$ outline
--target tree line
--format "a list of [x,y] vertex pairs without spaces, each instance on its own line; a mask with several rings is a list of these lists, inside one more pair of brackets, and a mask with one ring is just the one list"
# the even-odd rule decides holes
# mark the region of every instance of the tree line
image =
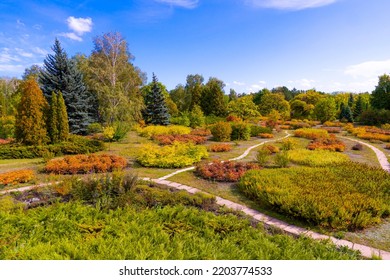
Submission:
[[179,84],[169,92],[154,74],[151,82],[147,84],[146,74],[133,64],[134,57],[129,51],[127,42],[120,33],[106,33],[93,39],[93,49],[90,55],[80,54],[70,57],[62,47],[59,40],[55,39],[51,54],[47,54],[42,67],[34,65],[26,69],[22,79],[0,79],[0,138],[16,137],[20,141],[26,143],[38,142],[35,140],[27,140],[35,127],[41,126],[38,131],[44,129],[47,133],[34,133],[42,136],[40,142],[54,142],[62,141],[68,133],[79,134],[87,134],[89,125],[97,123],[107,126],[111,126],[117,123],[127,123],[144,122],[148,124],[168,125],[171,121],[182,122],[192,126],[203,125],[205,116],[225,117],[231,115],[246,119],[261,116],[273,115],[283,119],[315,119],[323,122],[336,119],[351,122],[358,121],[363,123],[376,125],[390,122],[390,77],[386,74],[380,77],[378,84],[372,93],[362,93],[358,94],[346,93],[328,94],[314,89],[305,91],[283,87],[274,88],[270,90],[265,88],[257,92],[237,94],[233,89],[226,95],[224,81],[212,76],[206,81],[201,74],[191,74],[187,76],[185,85]]

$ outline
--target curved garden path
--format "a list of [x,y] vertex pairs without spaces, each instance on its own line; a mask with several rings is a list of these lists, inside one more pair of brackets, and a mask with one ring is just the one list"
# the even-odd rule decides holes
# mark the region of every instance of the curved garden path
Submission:
[[[216,203],[234,210],[241,211],[258,221],[263,223],[268,226],[276,227],[288,234],[295,236],[305,235],[317,240],[329,240],[337,246],[346,246],[351,249],[360,251],[363,257],[370,258],[374,256],[378,256],[384,260],[390,260],[390,252],[363,245],[321,234],[293,225],[287,223],[264,214],[258,211],[237,203],[216,196]],[[196,188],[166,180],[169,178],[180,173],[195,169],[193,166],[187,168],[181,169],[157,179],[143,178],[143,180],[146,180],[178,189],[185,190],[190,193],[194,193],[198,192],[207,193]],[[367,143],[346,137],[342,137],[350,140],[358,142],[372,149],[376,154],[383,169],[390,172],[390,167],[385,154],[375,147]],[[286,136],[279,138],[262,142],[248,148],[239,156],[229,160],[240,160],[248,156],[251,150],[269,142],[279,141],[292,135],[286,132]],[[4,191],[0,192],[1,194],[18,191],[26,191],[35,188],[50,185],[50,184],[42,184]]]

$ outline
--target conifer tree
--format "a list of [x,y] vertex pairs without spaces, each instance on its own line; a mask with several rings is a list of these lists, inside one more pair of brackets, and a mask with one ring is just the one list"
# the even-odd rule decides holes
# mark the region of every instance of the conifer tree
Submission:
[[157,125],[168,125],[169,123],[170,116],[168,112],[168,109],[166,105],[165,98],[159,85],[157,78],[153,72],[153,79],[151,84],[151,88],[146,94],[144,99],[146,108],[144,112],[144,118],[146,123]]
[[66,53],[61,46],[59,41],[56,39],[53,47],[54,55],[49,54],[44,61],[44,67],[39,76],[39,81],[42,86],[42,90],[47,100],[50,101],[52,92],[62,92],[65,102],[68,114],[70,131],[77,134],[84,134],[88,125],[92,121],[88,112],[92,107],[90,100],[90,96],[84,83],[82,74],[77,67],[76,62],[68,58]]
[[68,116],[64,99],[61,92],[60,91],[57,97],[57,111],[58,129],[58,133],[59,141],[63,141],[67,139],[69,134],[69,129]]
[[46,115],[48,109],[48,105],[36,81],[32,78],[22,82],[19,89],[21,93],[21,100],[18,107],[18,112],[15,125],[15,135],[17,140],[27,145],[40,145],[46,143],[48,140],[45,115]]
[[357,99],[356,104],[354,109],[353,114],[354,119],[356,119],[362,114],[363,110],[363,100],[360,94]]
[[55,92],[53,92],[51,96],[50,110],[48,120],[48,130],[50,138],[52,143],[57,143],[59,140],[58,120],[58,103],[57,96]]

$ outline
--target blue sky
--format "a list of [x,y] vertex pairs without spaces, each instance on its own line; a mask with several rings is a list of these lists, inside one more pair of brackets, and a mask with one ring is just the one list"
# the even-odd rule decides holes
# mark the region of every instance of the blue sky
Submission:
[[379,75],[390,72],[390,23],[388,16],[390,1],[386,0],[161,0],[108,1],[94,0],[76,1],[72,0],[56,1],[0,0],[0,76],[20,77],[25,68],[33,64],[41,64],[57,36],[70,56],[79,53],[90,54],[93,47],[92,38],[110,31],[119,31],[127,40],[130,51],[135,57],[134,64],[147,73],[149,81],[153,72],[170,90],[180,83],[184,84],[187,74],[202,74],[206,80],[212,75],[226,82],[225,92],[232,88],[239,92],[249,92],[284,85],[290,88],[305,89],[315,88],[326,92],[341,91],[372,91],[377,83]]

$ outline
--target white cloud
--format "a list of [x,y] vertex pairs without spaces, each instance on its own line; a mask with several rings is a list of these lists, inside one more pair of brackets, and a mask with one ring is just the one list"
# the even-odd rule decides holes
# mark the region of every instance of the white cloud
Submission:
[[74,33],[73,32],[70,32],[66,33],[61,33],[57,35],[62,36],[68,38],[72,40],[80,41],[81,43],[82,39],[82,38]]
[[37,54],[41,56],[46,56],[48,53],[49,52],[43,49],[38,47],[35,47],[31,50]]
[[15,73],[23,71],[26,68],[22,65],[18,64],[19,65],[5,64],[0,64],[0,72]]
[[303,79],[295,80],[290,80],[289,79],[288,84],[290,84],[292,88],[293,87],[300,89],[310,89],[315,88],[315,83],[316,81],[311,79],[301,78]]
[[240,86],[246,85],[244,84],[246,83],[236,81],[233,81],[233,84]]
[[21,56],[24,57],[30,58],[33,57],[33,54],[29,52],[27,52],[24,50],[19,48],[15,48],[16,53]]
[[73,32],[79,36],[82,36],[84,33],[91,32],[92,28],[92,20],[90,17],[86,18],[76,18],[72,16],[71,16],[67,18],[68,28],[73,31],[75,31]]
[[157,2],[166,4],[174,6],[176,6],[184,8],[192,9],[196,7],[197,7],[199,1],[197,0],[154,0]]
[[366,78],[375,78],[386,73],[390,73],[390,59],[386,60],[378,61],[369,61],[354,65],[349,65],[351,66],[346,67],[344,73],[355,78],[363,77]]
[[314,8],[323,6],[331,4],[337,1],[338,0],[246,0],[246,2],[256,7],[273,8],[277,9],[296,10],[300,10],[310,8]]
[[2,48],[0,51],[0,63],[8,63],[13,62],[11,61],[17,62],[21,61],[20,58],[15,55],[14,55],[11,53],[9,48]]

